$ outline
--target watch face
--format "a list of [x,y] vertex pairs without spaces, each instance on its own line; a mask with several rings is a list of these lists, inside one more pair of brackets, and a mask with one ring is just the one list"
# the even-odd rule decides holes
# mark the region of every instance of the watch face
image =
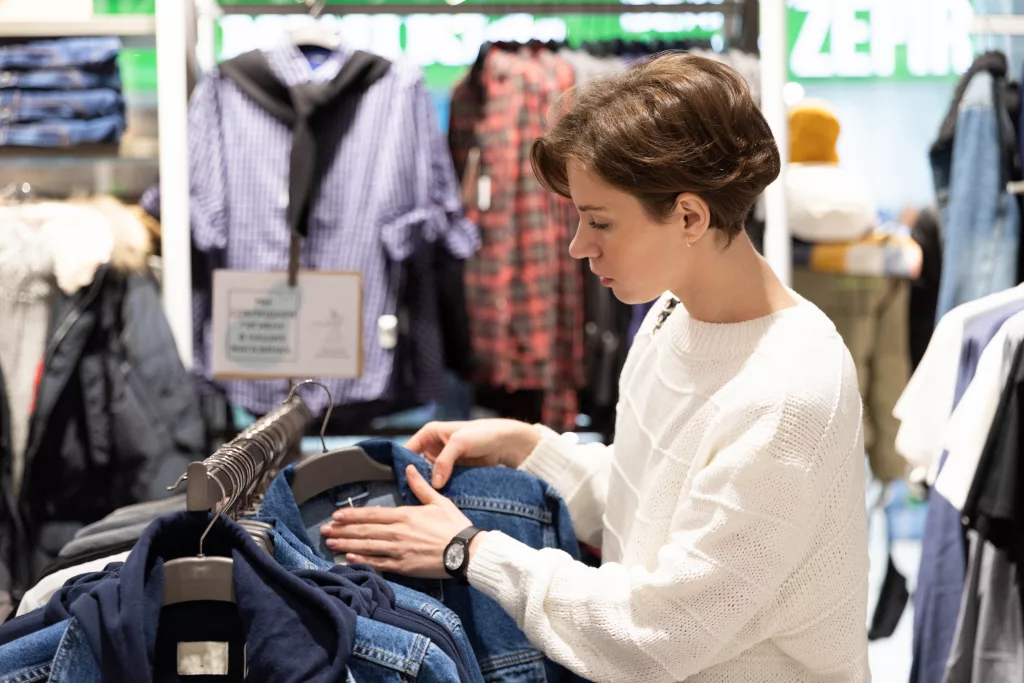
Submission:
[[445,550],[444,561],[446,568],[450,571],[456,571],[461,567],[465,559],[465,549],[463,545],[458,543],[453,543]]

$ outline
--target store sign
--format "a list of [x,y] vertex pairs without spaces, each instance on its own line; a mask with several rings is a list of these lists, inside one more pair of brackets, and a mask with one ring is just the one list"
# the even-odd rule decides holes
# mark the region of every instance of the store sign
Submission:
[[970,0],[787,0],[788,14],[789,72],[792,79],[855,78],[884,78],[905,79],[954,76],[968,69],[974,57],[971,30],[974,14]]
[[[652,35],[679,38],[720,36],[724,26],[724,15],[712,9],[723,0],[703,0],[700,4],[709,4],[709,11],[684,13],[646,12],[606,16],[547,16],[521,13],[504,15],[472,14],[424,14],[405,16],[387,14],[365,15],[324,15],[318,20],[337,30],[352,48],[369,50],[387,57],[403,56],[420,66],[464,67],[473,64],[484,42],[508,41],[512,42],[545,41],[631,39]],[[280,38],[283,32],[309,21],[309,17],[300,15],[228,15],[219,19],[221,34],[220,59],[227,59],[252,49],[268,46]],[[658,5],[679,4],[679,0],[659,0]],[[645,4],[636,0],[626,0],[626,4]]]

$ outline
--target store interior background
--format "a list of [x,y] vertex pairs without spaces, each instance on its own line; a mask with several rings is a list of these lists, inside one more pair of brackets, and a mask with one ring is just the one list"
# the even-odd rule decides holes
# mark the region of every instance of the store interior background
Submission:
[[[935,202],[928,151],[945,116],[959,75],[986,49],[1000,49],[1008,56],[1012,75],[1019,78],[1024,52],[1024,38],[973,35],[973,16],[1024,14],[1023,0],[786,0],[788,83],[783,93],[788,105],[808,96],[828,101],[843,124],[838,149],[841,166],[866,177],[882,212],[897,218],[907,207],[922,208]],[[387,56],[404,55],[422,67],[435,101],[438,121],[448,122],[448,97],[452,87],[476,58],[484,40],[581,40],[708,38],[716,48],[726,47],[727,18],[715,10],[716,0],[692,1],[707,6],[699,12],[681,14],[652,12],[601,16],[549,16],[542,14],[503,14],[501,3],[480,2],[480,14],[364,15],[324,15],[319,21],[335,23],[348,44]],[[120,58],[129,122],[119,158],[109,160],[5,153],[0,160],[0,187],[15,182],[52,183],[57,176],[68,190],[85,189],[137,196],[157,178],[159,167],[155,149],[158,69],[153,41],[129,40]],[[273,42],[288,28],[310,20],[307,16],[275,14],[252,16],[229,14],[216,18],[212,57],[216,62]],[[925,505],[900,489],[891,501],[889,521],[895,534],[894,560],[912,584],[918,568]],[[893,637],[871,644],[873,680],[884,683],[908,680],[913,613],[908,609]],[[156,0],[92,0],[96,15],[153,15]],[[885,534],[883,524],[872,524],[872,599],[884,573]],[[6,12],[27,6],[26,0],[0,0],[0,34]],[[406,416],[412,425],[438,412]],[[267,0],[266,4],[287,4],[295,0]],[[55,4],[80,5],[66,0],[49,0]],[[674,4],[680,0],[661,0],[657,4]]]

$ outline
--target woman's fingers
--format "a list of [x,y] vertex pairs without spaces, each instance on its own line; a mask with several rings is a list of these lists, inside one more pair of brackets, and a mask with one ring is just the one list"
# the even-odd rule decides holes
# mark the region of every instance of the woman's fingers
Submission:
[[405,445],[407,449],[419,454],[436,457],[442,450],[452,434],[463,426],[465,422],[438,422],[434,421],[427,424],[411,437]]
[[450,478],[456,462],[463,457],[468,454],[468,447],[457,432],[448,441],[434,462],[433,474],[431,484],[436,489],[444,488]]
[[331,538],[326,541],[327,546],[334,552],[349,554],[356,554],[367,557],[386,558],[397,558],[401,556],[401,551],[394,543],[377,539]]

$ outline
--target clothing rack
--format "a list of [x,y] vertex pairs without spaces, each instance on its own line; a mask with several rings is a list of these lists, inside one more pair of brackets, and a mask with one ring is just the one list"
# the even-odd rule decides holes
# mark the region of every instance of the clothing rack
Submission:
[[216,509],[220,502],[220,512],[227,513],[249,504],[252,495],[262,492],[261,484],[277,469],[282,459],[298,445],[312,416],[304,401],[293,391],[281,407],[254,423],[204,461],[190,463],[184,476],[187,483],[186,494],[186,508],[190,511],[208,511]]
[[[269,5],[251,3],[220,5],[214,0],[156,0],[158,91],[162,231],[161,246],[164,265],[163,298],[165,311],[185,367],[192,368],[191,240],[188,209],[189,189],[187,158],[180,152],[188,148],[187,121],[189,83],[194,74],[215,65],[214,41],[216,18],[223,14],[302,14],[311,11],[307,2]],[[666,13],[723,12],[728,22],[751,22],[751,0],[724,0],[720,3],[638,4],[579,2],[556,2],[484,4],[450,4],[446,2],[385,4],[363,2],[356,4],[324,4],[317,10],[322,14],[384,13],[391,14],[478,14],[482,13],[583,14],[610,15],[643,12]],[[786,8],[784,0],[761,0],[757,3],[762,81],[761,108],[777,140],[784,164],[788,155],[786,108],[781,91],[788,78],[786,60]],[[766,222],[764,252],[768,262],[787,284],[790,278],[790,242],[786,222],[784,186],[781,177],[765,191]]]

